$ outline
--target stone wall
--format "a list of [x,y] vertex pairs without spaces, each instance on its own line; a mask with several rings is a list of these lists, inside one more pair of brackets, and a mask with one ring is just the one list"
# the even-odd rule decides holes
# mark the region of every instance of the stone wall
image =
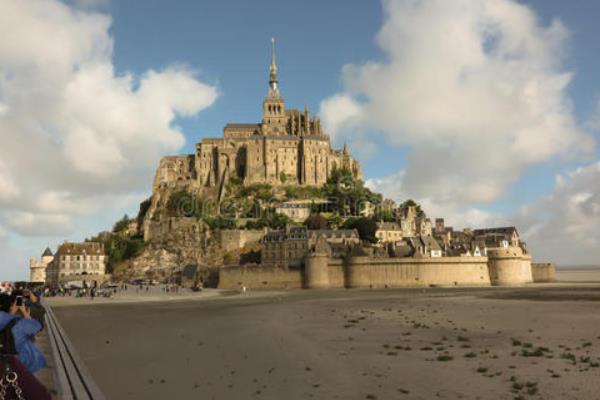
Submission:
[[486,257],[448,257],[426,258],[375,258],[363,256],[349,258],[346,270],[346,287],[353,288],[417,287],[430,286],[490,286],[490,281]]
[[330,287],[329,266],[328,268],[329,261],[329,257],[327,253],[310,253],[306,256],[305,267],[305,287],[319,289]]
[[554,264],[550,263],[535,263],[531,265],[533,281],[536,283],[556,282],[556,269]]
[[148,231],[145,236],[144,240],[148,242],[152,241],[157,242],[168,242],[177,241],[200,242],[204,240],[205,236],[205,230],[202,222],[193,217],[168,217],[158,220],[149,222],[148,227]]
[[312,254],[307,255],[304,278],[299,271],[289,271],[278,268],[260,267],[245,267],[228,268],[221,270],[220,288],[237,288],[243,286],[254,288],[258,287],[269,288],[293,288],[303,286],[309,288],[381,288],[443,286],[490,286],[490,281],[486,257],[406,258],[374,258],[366,256],[351,257],[347,262],[341,259],[332,259],[323,254]]
[[[303,271],[289,271],[276,267],[258,266],[251,268],[224,269],[224,279],[220,282],[219,287],[226,288],[249,287],[282,288],[303,287],[316,289],[333,288],[382,288],[444,286],[485,286],[496,285],[503,286],[524,284],[533,282],[531,260],[531,256],[523,253],[518,247],[488,249],[488,257],[471,257],[381,258],[368,255],[355,255],[346,259],[332,258],[325,253],[314,252],[307,254]],[[535,264],[536,282],[548,281],[554,279],[553,266]]]
[[[291,271],[280,268],[263,266],[227,268],[222,270],[219,288],[237,288],[243,286],[254,288],[294,288],[298,287],[315,288],[386,288],[442,286],[472,286],[483,287],[493,285],[518,285],[532,282],[531,256],[522,253],[519,248],[505,248],[488,250],[488,257],[381,258],[369,256],[353,256],[345,260],[329,257],[325,254],[313,253],[307,255],[304,271],[295,270]],[[539,279],[552,279],[552,269],[548,266],[540,266],[534,268]]]
[[519,285],[533,282],[531,266],[531,256],[524,254],[519,247],[508,247],[506,248],[492,248],[488,249],[487,253],[489,260],[489,272],[492,285],[508,286],[513,285]]
[[249,289],[280,289],[303,288],[303,282],[302,272],[299,270],[287,270],[279,268],[273,268],[257,266],[244,266],[242,267],[226,267],[221,269],[219,275],[219,283],[218,287],[221,289],[241,289],[243,286]]
[[344,288],[346,284],[346,270],[343,259],[335,258],[333,259],[329,259],[328,266],[329,288]]
[[251,246],[258,244],[265,234],[265,230],[221,230],[216,233],[217,239],[225,252],[235,251],[239,250],[247,245]]

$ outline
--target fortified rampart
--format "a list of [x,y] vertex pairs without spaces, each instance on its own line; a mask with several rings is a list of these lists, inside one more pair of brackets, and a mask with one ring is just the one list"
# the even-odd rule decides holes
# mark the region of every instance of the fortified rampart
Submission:
[[330,288],[329,263],[329,255],[325,252],[313,252],[315,253],[310,253],[306,256],[305,265],[305,283],[306,287],[318,289],[323,288]]
[[345,259],[331,258],[326,252],[314,251],[306,256],[304,270],[291,270],[261,266],[225,268],[221,270],[219,288],[238,288],[242,286],[249,288],[294,288],[301,287],[318,289],[333,288],[390,288],[444,286],[472,286],[483,287],[493,285],[518,285],[532,282],[531,257],[517,248],[505,248],[488,251],[488,257],[463,256],[459,257],[434,257],[414,258],[374,257],[370,255],[351,255]]
[[531,265],[533,280],[535,283],[539,283],[556,282],[556,269],[554,264],[550,263],[535,263]]
[[346,288],[370,288],[436,286],[490,286],[490,281],[486,257],[447,257],[425,258],[375,258],[364,256],[349,257],[346,268]]
[[523,253],[520,247],[509,246],[504,248],[492,248],[487,250],[490,280],[492,285],[503,286],[518,285],[533,282],[531,264],[531,256]]
[[224,289],[239,289],[243,287],[255,289],[272,289],[303,288],[303,283],[302,272],[299,270],[287,270],[275,267],[249,266],[244,266],[240,267],[226,267],[221,269],[219,273],[219,283],[218,287]]

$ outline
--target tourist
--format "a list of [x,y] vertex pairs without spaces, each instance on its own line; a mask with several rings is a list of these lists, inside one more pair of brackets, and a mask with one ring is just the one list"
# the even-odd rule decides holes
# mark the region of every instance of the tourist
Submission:
[[[46,361],[42,353],[37,347],[32,339],[36,334],[42,330],[42,324],[31,317],[30,308],[23,304],[18,305],[19,300],[15,297],[2,294],[0,297],[0,330],[6,328],[9,324],[12,325],[11,330],[14,341],[17,357],[32,374],[46,366]],[[17,316],[21,313],[22,317]]]
[[[40,296],[30,289],[26,288],[22,292],[24,302],[24,306],[28,309],[30,314],[33,319],[37,320],[41,324],[43,329],[44,323],[44,319],[46,311],[40,302]],[[18,316],[22,317],[25,315],[20,315]]]

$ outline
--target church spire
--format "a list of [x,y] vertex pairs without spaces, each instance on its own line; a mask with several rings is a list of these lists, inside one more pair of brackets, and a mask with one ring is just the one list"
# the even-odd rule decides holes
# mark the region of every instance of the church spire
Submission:
[[275,53],[275,39],[271,38],[272,50],[270,69],[268,94],[267,95],[263,102],[263,116],[262,133],[266,135],[282,135],[286,134],[286,125],[288,121],[288,117],[286,114],[284,101],[280,94],[278,83],[278,78],[277,74],[278,70]]
[[276,58],[275,53],[275,39],[271,37],[272,47],[272,56],[270,68],[269,91],[269,98],[279,98],[280,96],[278,85],[277,70]]

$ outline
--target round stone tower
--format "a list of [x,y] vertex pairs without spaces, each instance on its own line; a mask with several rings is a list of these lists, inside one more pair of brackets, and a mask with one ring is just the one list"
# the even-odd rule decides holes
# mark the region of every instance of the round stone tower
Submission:
[[345,276],[347,288],[373,288],[373,281],[371,264],[372,250],[359,245],[353,248],[346,262],[346,269]]
[[501,286],[519,285],[533,282],[531,267],[531,256],[524,254],[520,247],[509,246],[500,248],[491,248],[487,250],[489,274],[492,285]]
[[323,236],[319,236],[316,243],[309,253],[307,254],[305,262],[305,284],[307,288],[314,289],[322,289],[330,287],[328,266],[331,250],[328,244]]

